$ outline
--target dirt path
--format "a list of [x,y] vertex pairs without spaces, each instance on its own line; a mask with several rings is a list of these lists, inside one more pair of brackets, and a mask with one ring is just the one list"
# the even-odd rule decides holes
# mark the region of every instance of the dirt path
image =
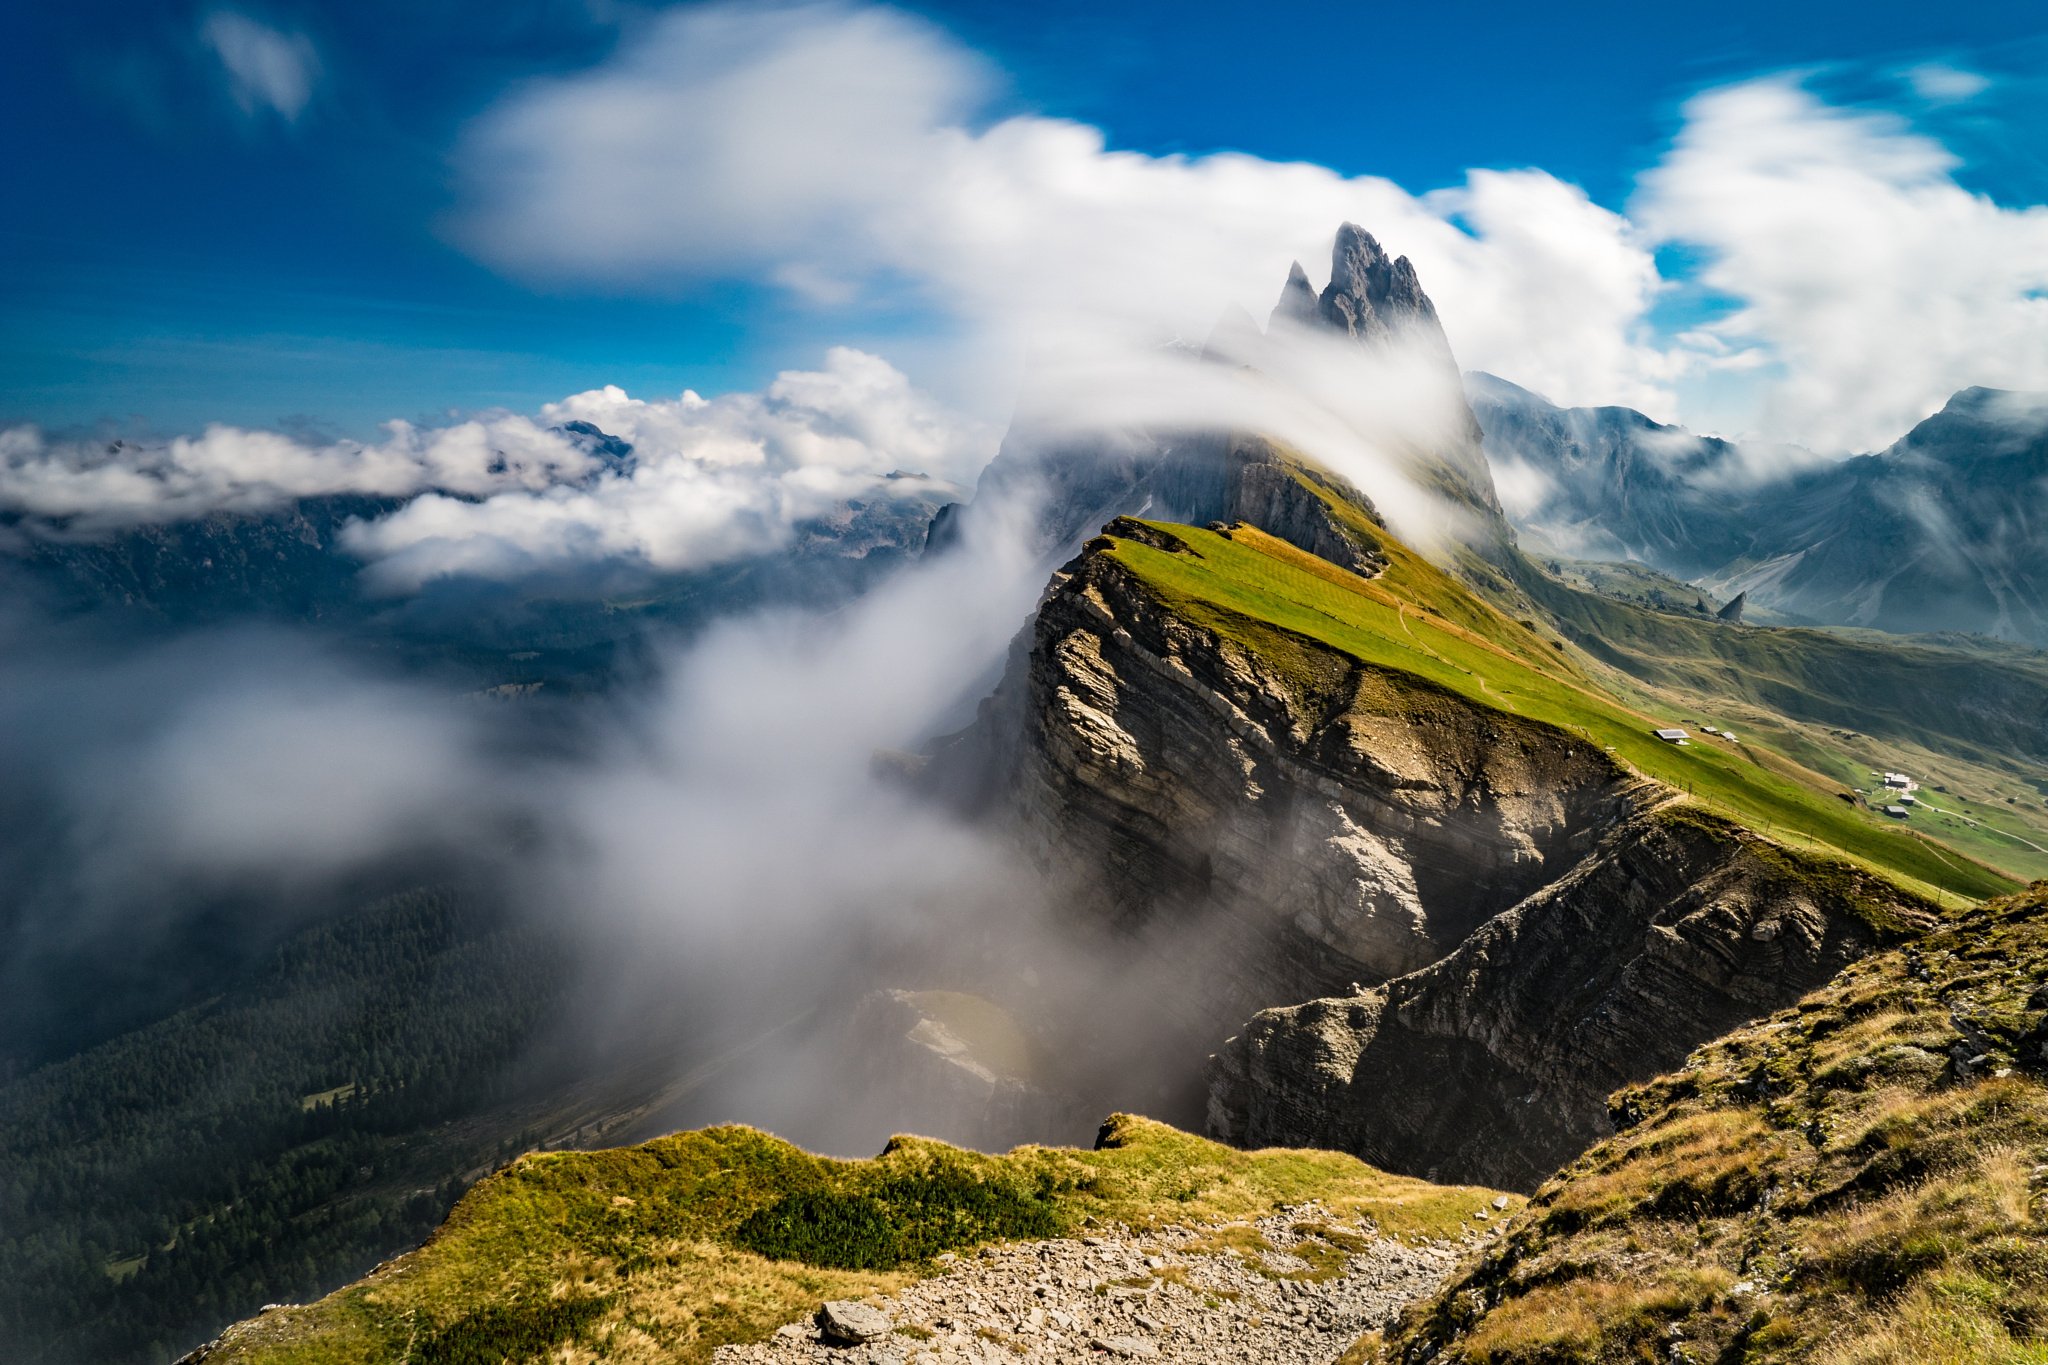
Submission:
[[[1338,1221],[1314,1205],[1303,1205],[1251,1222],[1169,1229],[1140,1236],[1106,1228],[1082,1237],[995,1247],[951,1262],[947,1272],[870,1303],[886,1314],[891,1330],[880,1339],[847,1347],[827,1344],[815,1322],[790,1323],[764,1344],[719,1348],[716,1365],[999,1365],[1121,1359],[1285,1365],[1330,1365],[1362,1335],[1441,1284],[1465,1248],[1449,1244],[1416,1246],[1378,1237],[1369,1226]],[[1477,1229],[1502,1216],[1489,1209]]]
[[2009,838],[2039,852],[2048,853],[2048,849],[2021,836],[1977,820],[1957,812],[1934,806],[1922,799],[1919,804],[1925,809],[1957,819],[1982,830]]

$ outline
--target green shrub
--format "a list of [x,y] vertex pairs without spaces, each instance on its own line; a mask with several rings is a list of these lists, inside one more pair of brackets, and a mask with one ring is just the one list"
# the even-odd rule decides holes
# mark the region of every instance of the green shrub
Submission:
[[1034,1183],[1018,1184],[940,1165],[927,1172],[889,1177],[871,1190],[822,1189],[794,1192],[750,1216],[734,1231],[734,1242],[768,1258],[841,1269],[887,1269],[924,1260],[947,1250],[995,1239],[1050,1237],[1062,1231],[1052,1179],[1042,1173]]
[[580,1339],[610,1303],[608,1297],[536,1300],[489,1307],[466,1316],[425,1336],[407,1356],[414,1365],[500,1365],[544,1359],[563,1343]]

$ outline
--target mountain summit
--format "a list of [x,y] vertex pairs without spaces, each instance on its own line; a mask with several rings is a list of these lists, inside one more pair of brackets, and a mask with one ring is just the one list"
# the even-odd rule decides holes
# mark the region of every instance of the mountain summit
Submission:
[[1349,221],[1341,225],[1334,238],[1329,282],[1318,296],[1299,262],[1293,263],[1269,322],[1269,333],[1287,327],[1319,327],[1343,334],[1371,348],[1398,346],[1419,348],[1431,358],[1451,363],[1451,350],[1434,306],[1407,256],[1391,257],[1372,234]]
[[1304,326],[1314,323],[1319,315],[1319,299],[1300,262],[1292,262],[1279,300],[1269,319],[1269,330],[1288,324]]
[[1331,278],[1318,300],[1318,312],[1325,324],[1363,342],[1431,340],[1448,358],[1449,348],[1434,306],[1422,288],[1417,273],[1407,257],[1390,257],[1376,239],[1361,227],[1347,222],[1338,229],[1333,249]]
[[[1201,351],[1220,375],[1249,369],[1275,409],[1313,409],[1316,425],[1330,431],[1333,450],[1292,449],[1279,430],[1073,427],[1065,394],[1049,390],[1026,404],[977,486],[974,506],[1027,497],[1037,504],[1039,550],[1062,559],[1111,517],[1129,511],[1194,524],[1248,519],[1313,552],[1357,568],[1369,561],[1339,549],[1322,499],[1287,471],[1304,464],[1318,466],[1310,482],[1344,484],[1343,500],[1355,508],[1373,507],[1337,465],[1357,464],[1361,473],[1394,471],[1423,491],[1440,507],[1449,504],[1456,535],[1496,560],[1513,543],[1450,345],[1431,301],[1407,257],[1391,257],[1369,231],[1345,222],[1333,237],[1330,281],[1318,295],[1299,261],[1293,262],[1264,332],[1239,308],[1226,309]],[[927,547],[939,551],[956,541],[970,509],[949,506],[934,519]],[[1408,527],[1411,536],[1441,528]]]

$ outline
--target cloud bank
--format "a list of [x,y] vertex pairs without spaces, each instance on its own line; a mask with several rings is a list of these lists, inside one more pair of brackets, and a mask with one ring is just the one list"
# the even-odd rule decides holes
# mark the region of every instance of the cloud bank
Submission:
[[1831,450],[1866,450],[1886,445],[1964,386],[2039,388],[2048,372],[2048,207],[2006,208],[1956,182],[1956,157],[1891,114],[1831,107],[1790,79],[1759,81],[1703,94],[1687,105],[1685,126],[1668,157],[1645,177],[1634,213],[1656,237],[1705,249],[1701,283],[1735,302],[1734,311],[1704,329],[1720,363],[1776,368],[1763,393],[1759,425]]
[[[1460,185],[1416,195],[1387,180],[1243,155],[1159,156],[1110,149],[1098,128],[1039,115],[987,116],[994,83],[984,62],[941,31],[895,10],[833,4],[677,9],[651,19],[597,68],[525,87],[482,115],[456,152],[469,203],[453,231],[470,250],[499,268],[537,280],[632,288],[712,277],[768,278],[826,307],[909,293],[966,323],[978,343],[958,363],[988,367],[993,357],[1203,335],[1226,304],[1263,312],[1291,256],[1316,269],[1335,223],[1356,220],[1417,265],[1464,365],[1506,375],[1562,404],[1631,404],[1662,420],[1696,419],[1711,396],[1717,424],[1837,452],[1882,445],[1967,383],[2038,385],[2048,335],[2042,208],[2007,209],[1958,185],[1954,157],[1892,115],[1829,106],[1791,78],[1765,78],[1709,92],[1688,103],[1674,146],[1646,173],[1625,217],[1542,170],[1473,170]],[[1972,72],[1928,66],[1912,78],[1923,99],[1956,101],[1986,88]],[[1727,317],[1663,327],[1653,309],[1674,292],[1725,301]],[[1704,264],[1661,276],[1654,251],[1674,244]],[[1731,380],[1744,399],[1724,412]]]
[[1667,405],[1668,361],[1636,336],[1658,279],[1651,258],[1626,221],[1543,172],[1475,172],[1463,186],[1421,199],[1386,180],[1232,154],[1157,157],[1108,149],[1099,129],[1036,115],[977,122],[992,85],[983,61],[925,22],[892,10],[830,5],[685,9],[658,16],[599,68],[524,88],[481,117],[456,154],[471,204],[454,229],[459,239],[494,265],[535,279],[632,287],[725,275],[766,277],[821,304],[850,304],[908,291],[968,322],[978,343],[961,363],[986,366],[1033,349],[1072,353],[1203,337],[1227,305],[1265,313],[1293,258],[1318,268],[1339,222],[1357,220],[1416,263],[1466,364],[1507,369],[1567,399]]
[[834,347],[821,370],[784,372],[761,392],[643,401],[614,386],[566,397],[533,415],[492,413],[432,429],[391,422],[382,441],[311,444],[280,433],[215,425],[199,436],[158,442],[56,440],[29,426],[0,431],[0,509],[27,535],[77,539],[219,512],[264,513],[302,498],[347,494],[410,500],[390,514],[356,523],[344,534],[344,546],[371,563],[373,576],[385,588],[405,590],[450,574],[502,577],[603,558],[677,572],[776,549],[789,541],[798,525],[851,499],[946,497],[993,453],[995,433],[944,408],[877,356]]
[[[1162,341],[1201,342],[1231,307],[1263,316],[1294,258],[1319,276],[1334,225],[1356,220],[1415,263],[1463,365],[1504,375],[1564,405],[1625,403],[1667,420],[1836,454],[1882,447],[1966,385],[2037,388],[2048,369],[2048,208],[2003,206],[1961,185],[1955,156],[1895,114],[1829,105],[1798,79],[1776,76],[1705,92],[1686,104],[1677,137],[1619,214],[1541,169],[1471,170],[1459,184],[1417,195],[1388,180],[1238,154],[1158,156],[1109,148],[1100,129],[1037,114],[994,115],[1000,74],[943,30],[899,10],[831,1],[811,4],[691,7],[641,16],[599,65],[517,87],[474,121],[453,153],[464,205],[449,226],[459,243],[501,270],[554,285],[644,290],[713,279],[767,280],[815,307],[822,329],[887,311],[926,319],[901,341],[935,383],[992,394],[1018,374],[1067,376],[1074,409],[1107,424],[1168,421],[1211,398],[1159,369]],[[380,441],[325,445],[222,425],[175,441],[112,444],[50,439],[31,427],[0,432],[0,535],[78,536],[339,492],[413,500],[347,538],[388,589],[406,590],[447,574],[512,575],[600,558],[684,570],[783,545],[802,519],[849,498],[931,492],[885,476],[900,468],[965,482],[995,448],[993,430],[944,409],[883,359],[841,347],[814,373],[784,373],[760,393],[641,402],[607,387],[530,415],[488,413],[440,428],[391,423]],[[298,117],[319,75],[307,40],[220,9],[203,26],[245,109]],[[1927,103],[1989,98],[1984,77],[1933,63],[1896,74]],[[1337,395],[1350,435],[1367,381],[1309,374],[1304,387]],[[634,446],[630,463],[605,458],[568,426],[585,422]]]
[[580,480],[504,489],[476,499],[429,492],[385,518],[357,525],[343,539],[349,549],[374,563],[373,578],[385,588],[407,590],[444,575],[514,578],[532,571],[603,560],[632,562],[667,571],[691,570],[777,549],[789,542],[798,524],[857,497],[947,497],[959,491],[945,476],[968,478],[993,451],[993,433],[938,406],[883,360],[848,348],[833,348],[822,372],[784,372],[765,391],[705,399],[690,391],[670,403],[634,400],[614,386],[581,394],[543,408],[540,421],[556,432],[583,423],[631,443],[631,461]]
[[[979,695],[1043,580],[1020,535],[985,521],[984,553],[919,564],[841,611],[761,612],[726,621],[666,655],[658,673],[574,710],[462,702],[431,676],[403,674],[301,634],[269,628],[142,639],[38,620],[16,602],[0,602],[0,866],[13,876],[0,975],[18,1015],[77,1008],[44,995],[45,966],[79,956],[116,962],[179,939],[216,904],[245,907],[256,941],[364,887],[428,879],[486,886],[553,932],[594,974],[574,1013],[614,1027],[636,1052],[673,1047],[678,1072],[703,1064],[720,1036],[748,1037],[800,1011],[843,1007],[891,952],[913,973],[953,952],[980,953],[990,924],[1028,939],[1040,904],[1030,875],[1005,843],[964,825],[875,768],[875,749],[920,742],[941,716]],[[751,1118],[822,1143],[859,1113],[865,1128],[840,1151],[877,1145],[891,1129],[843,1086],[790,1082],[798,1053],[749,1054],[766,1089],[692,1114],[689,1123]],[[649,1030],[681,1009],[700,1025],[671,1035]],[[958,932],[980,915],[981,937]]]

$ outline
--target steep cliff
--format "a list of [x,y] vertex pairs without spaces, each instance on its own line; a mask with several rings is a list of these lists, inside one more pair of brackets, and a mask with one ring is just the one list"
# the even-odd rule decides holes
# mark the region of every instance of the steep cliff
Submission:
[[1523,1365],[1562,1361],[1895,1363],[2040,1360],[2048,1334],[2048,910],[2048,883],[1990,904],[1905,947],[1869,956],[1796,1005],[1698,1050],[1671,1074],[1613,1097],[1621,1129],[1544,1184],[1512,1231],[1423,1308],[1408,1314],[1368,1360]]
[[1810,990],[1874,947],[1933,922],[1933,908],[1873,876],[1819,864],[1699,811],[1677,808],[1648,813],[1619,828],[1568,875],[1486,924],[1444,960],[1371,991],[1262,1012],[1212,1060],[1210,1130],[1242,1145],[1307,1145],[1350,1150],[1393,1169],[1527,1189],[1611,1130],[1606,1097],[1618,1087],[1676,1065],[1688,1049]]
[[[1598,748],[1567,732],[1481,707],[1417,675],[1371,665],[1314,640],[1248,621],[1204,620],[1117,557],[1120,538],[1177,555],[1194,553],[1179,534],[1123,519],[1057,576],[1002,685],[974,727],[939,754],[932,775],[1008,820],[1082,913],[1139,928],[1166,917],[1228,941],[1228,970],[1215,972],[1198,1002],[1211,1020],[1355,981],[1381,981],[1440,958],[1476,927],[1557,876],[1629,809],[1637,784]],[[1288,549],[1255,529],[1230,533],[1275,554]]]
[[[1727,744],[1668,745],[1527,623],[1509,620],[1381,531],[1379,577],[1351,575],[1246,525],[1205,530],[1120,519],[1059,574],[978,722],[936,754],[927,777],[1013,830],[1089,925],[1115,925],[1176,966],[1179,1046],[1222,1047],[1208,1075],[1210,1131],[1235,1141],[1340,1147],[1404,1171],[1528,1186],[1606,1132],[1606,1094],[1676,1062],[1686,1049],[1790,1000],[1890,938],[1932,922],[1933,907],[1900,885],[1985,875]],[[1795,851],[1749,831],[1792,829],[1815,851]]]

